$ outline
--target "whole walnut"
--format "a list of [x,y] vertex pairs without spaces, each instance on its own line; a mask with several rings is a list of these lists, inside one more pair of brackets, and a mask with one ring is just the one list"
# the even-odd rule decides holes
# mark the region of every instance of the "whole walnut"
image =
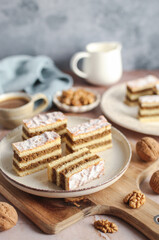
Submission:
[[159,194],[159,170],[157,170],[157,171],[152,174],[154,175],[152,175],[149,183],[152,189],[155,193]]
[[142,160],[147,162],[156,161],[159,157],[159,143],[154,139],[150,137],[143,137],[143,138],[139,140],[136,144],[136,151],[138,155]]
[[7,230],[11,228],[15,225],[16,225],[18,218],[18,216],[16,210],[9,204],[5,202],[0,202],[0,232],[3,231]]

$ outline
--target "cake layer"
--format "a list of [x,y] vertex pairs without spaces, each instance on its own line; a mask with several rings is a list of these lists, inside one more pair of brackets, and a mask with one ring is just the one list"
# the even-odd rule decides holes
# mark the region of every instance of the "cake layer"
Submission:
[[58,160],[54,161],[48,165],[48,176],[50,181],[56,182],[56,178],[54,174],[54,177],[52,174],[52,170],[53,166],[55,168],[59,167],[64,166],[65,163],[71,161],[75,160],[78,157],[79,158],[90,152],[87,148],[82,148],[84,149],[81,149],[75,152],[71,155],[71,158],[70,155],[65,156],[60,159],[60,161]]
[[146,106],[142,107],[139,103],[139,108],[142,110],[146,109],[150,110],[153,109],[151,110],[155,109],[159,109],[159,105],[153,106]]
[[[25,136],[27,136],[29,138],[34,136],[39,135],[45,132],[45,128],[44,127],[42,131],[36,131],[29,133],[31,132],[29,132],[23,127],[22,131],[24,132]],[[46,130],[48,131],[48,130],[57,132],[59,135],[59,131],[60,132],[65,129],[66,129],[66,126],[68,125],[61,123],[60,126],[56,127],[49,127],[51,128]]]
[[130,100],[135,101],[136,100],[141,96],[148,95],[152,95],[153,93],[153,89],[148,89],[150,90],[144,90],[139,92],[131,93],[131,92],[127,90],[126,95],[126,97]]
[[35,136],[24,141],[18,142],[12,144],[13,150],[21,157],[29,154],[34,153],[38,151],[42,151],[46,148],[53,147],[53,146],[61,144],[61,140],[60,137],[57,133],[53,132],[46,132],[40,135]]
[[124,101],[124,103],[128,105],[129,106],[134,106],[138,105],[138,100],[132,101],[130,100],[126,97]]
[[50,156],[45,156],[44,160],[43,158],[37,160],[36,162],[25,165],[22,167],[17,164],[17,161],[14,161],[17,159],[13,159],[13,164],[16,169],[21,172],[23,171],[27,171],[28,170],[33,169],[41,165],[42,164],[49,163],[54,160],[56,160],[56,159],[61,157],[61,153],[60,155],[56,155],[52,156],[48,157]]
[[58,127],[62,124],[67,124],[67,119],[65,115],[61,112],[51,112],[53,113],[41,114],[40,114],[30,119],[23,120],[23,125],[28,132],[42,131],[45,130],[45,131],[50,130],[50,126],[52,129],[53,125],[54,127]]
[[139,114],[139,115],[143,116],[144,115],[159,115],[159,108],[154,109],[156,108],[150,109],[141,109],[140,107]]
[[104,143],[110,142],[111,140],[111,134],[109,134],[101,138],[94,139],[90,141],[78,144],[75,143],[75,144],[70,143],[66,138],[65,140],[66,144],[74,151],[80,148],[86,147],[90,148],[92,146],[96,146],[96,144],[100,144],[102,145]]
[[[89,145],[89,146],[85,144],[86,145],[82,147],[86,147],[92,151],[90,152],[97,152],[100,148],[100,146],[102,150],[106,150],[108,148],[112,147],[112,141],[110,140],[106,141],[100,142],[102,141],[100,141],[95,144],[93,144]],[[81,149],[81,147],[77,148],[76,146],[76,148],[72,148],[72,146],[68,144],[66,144],[66,150],[71,153],[79,149]]]
[[17,174],[18,175],[22,177],[27,175],[32,174],[39,171],[44,169],[47,168],[48,163],[43,163],[45,164],[41,164],[41,165],[29,170],[23,171],[18,171],[18,169],[14,167],[16,166],[13,165],[13,169]]
[[141,94],[146,91],[152,91],[152,87],[147,89],[141,89],[137,91],[133,92],[135,91],[132,91],[128,86],[127,88],[127,92],[131,95],[132,94],[133,95],[137,94]]
[[157,116],[139,116],[139,120],[143,122],[154,122],[159,121],[159,115],[155,115]]
[[103,117],[105,116],[101,116],[97,119],[92,119],[89,121],[78,125],[74,127],[68,127],[67,130],[67,134],[74,140],[76,139],[77,141],[78,137],[84,138],[87,134],[87,137],[92,135],[93,134],[99,133],[100,129],[102,131],[108,129],[106,130],[110,130],[111,128],[111,124],[107,122],[107,120]]
[[27,162],[39,157],[49,153],[56,152],[56,150],[61,150],[61,145],[55,145],[55,146],[48,148],[44,149],[44,150],[33,153],[26,155],[25,155],[21,157],[14,151],[14,158],[16,158],[18,162]]
[[65,139],[73,145],[79,144],[94,140],[94,139],[98,139],[103,137],[109,134],[110,136],[111,130],[104,130],[104,131],[97,133],[93,135],[87,136],[86,134],[86,136],[82,138],[79,138],[76,140],[74,142],[70,136],[66,134]]
[[30,160],[26,162],[19,162],[17,158],[13,157],[13,159],[17,164],[20,168],[21,167],[27,166],[31,164],[35,163],[44,159],[47,158],[53,157],[57,155],[61,155],[61,149],[62,148],[56,150],[56,151],[48,153],[44,155],[38,157],[32,160]]
[[135,92],[140,91],[145,89],[149,89],[154,87],[158,82],[159,84],[159,79],[154,76],[150,75],[147,76],[143,78],[138,79],[129,81],[128,83],[127,81],[127,87],[131,92]]
[[112,142],[109,143],[105,144],[107,145],[99,145],[90,149],[90,150],[92,153],[96,153],[107,150],[107,149],[112,148]]

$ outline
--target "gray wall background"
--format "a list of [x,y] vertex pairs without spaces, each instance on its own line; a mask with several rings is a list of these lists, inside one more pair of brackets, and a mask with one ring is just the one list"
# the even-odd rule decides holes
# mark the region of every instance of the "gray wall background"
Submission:
[[73,53],[84,50],[86,44],[90,42],[99,41],[119,41],[123,44],[123,49],[122,53],[123,57],[124,69],[128,70],[135,69],[152,69],[159,68],[159,0],[0,0],[0,58],[16,54],[31,54],[29,55],[45,54],[50,56],[61,69],[69,69],[69,61]]

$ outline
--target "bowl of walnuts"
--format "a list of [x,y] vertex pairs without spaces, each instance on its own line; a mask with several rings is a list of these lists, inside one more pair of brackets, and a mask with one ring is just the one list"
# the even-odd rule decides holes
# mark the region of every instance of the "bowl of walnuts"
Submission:
[[100,95],[94,91],[86,88],[76,87],[74,87],[67,90],[57,92],[53,99],[53,103],[61,110],[62,110],[66,112],[75,112],[77,113],[90,111],[91,110],[98,106],[98,105],[100,101]]

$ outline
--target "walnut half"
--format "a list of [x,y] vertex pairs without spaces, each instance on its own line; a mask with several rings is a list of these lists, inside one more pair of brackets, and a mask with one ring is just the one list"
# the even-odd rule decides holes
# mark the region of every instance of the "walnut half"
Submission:
[[112,222],[110,222],[107,220],[98,220],[94,222],[94,226],[96,229],[101,231],[105,233],[114,233],[118,231],[118,228],[116,224]]
[[5,202],[0,202],[0,232],[3,231],[7,230],[11,228],[15,225],[16,225],[18,218],[18,216],[16,210],[9,204]]
[[146,200],[145,195],[139,191],[133,191],[133,192],[128,194],[123,200],[123,202],[129,205],[130,207],[136,209],[134,208],[138,208],[144,204]]

